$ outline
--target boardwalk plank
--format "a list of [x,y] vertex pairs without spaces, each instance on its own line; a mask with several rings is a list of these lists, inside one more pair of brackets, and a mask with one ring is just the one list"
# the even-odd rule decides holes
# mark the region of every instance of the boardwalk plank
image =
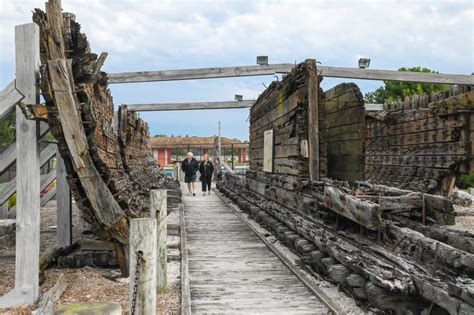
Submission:
[[276,313],[293,314],[327,314],[327,308],[232,211],[215,194],[208,196],[184,196],[184,208],[186,244],[188,260],[189,280],[192,312],[196,314],[209,313],[223,313],[227,314],[246,313],[272,314]]

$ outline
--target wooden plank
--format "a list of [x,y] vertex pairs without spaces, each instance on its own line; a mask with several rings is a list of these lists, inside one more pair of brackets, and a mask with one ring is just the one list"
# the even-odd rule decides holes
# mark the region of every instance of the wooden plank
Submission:
[[162,294],[168,292],[167,273],[167,189],[152,189],[150,192],[150,205],[151,217],[157,218],[157,267],[157,275],[156,288],[158,293]]
[[123,83],[146,82],[164,81],[206,79],[248,76],[273,75],[277,73],[289,73],[294,66],[295,65],[290,63],[288,64],[258,65],[248,66],[223,67],[188,69],[150,71],[132,72],[112,73],[108,73],[108,83],[112,84]]
[[321,76],[326,77],[351,78],[369,80],[381,80],[379,81],[387,80],[396,81],[419,82],[429,83],[446,84],[474,85],[474,77],[471,75],[445,74],[441,73],[429,73],[415,72],[371,69],[349,68],[325,66],[318,66],[318,68],[321,72]]
[[[16,187],[17,183],[17,177],[15,177],[4,187],[0,193],[0,204],[2,204],[6,202],[9,197],[17,191]],[[42,166],[52,158],[56,155],[55,148],[56,144],[50,144],[50,145],[41,151],[40,160],[39,165]]]
[[64,161],[60,154],[59,149],[57,149],[56,158],[56,189],[57,211],[57,245],[62,247],[72,245],[72,197],[68,182],[66,177],[67,173],[65,168]]
[[[12,143],[7,149],[0,154],[0,173],[4,172],[4,171],[14,163],[16,159],[16,144]],[[40,123],[40,131],[39,136],[40,138],[44,136],[49,130],[49,127],[47,123],[41,122]]]
[[273,129],[271,129],[264,132],[264,139],[263,160],[263,170],[270,173],[273,172],[274,162],[274,136]]
[[[156,283],[157,239],[157,221],[153,218],[138,218],[130,220],[130,266],[129,270],[133,271],[133,277],[137,266],[138,260],[137,256],[141,252],[142,256],[139,268],[140,276],[138,279],[137,287],[135,289],[135,281],[129,281],[129,303],[130,313],[143,314],[156,314]],[[136,289],[136,303],[133,303],[134,298],[133,293]]]
[[[25,290],[23,304],[33,304],[37,301],[39,294],[40,207],[40,150],[38,141],[39,123],[35,121],[30,121],[25,118],[21,110],[16,108],[16,140],[17,154],[16,165],[17,169],[16,236],[16,249],[15,290]],[[15,26],[16,76],[16,88],[25,96],[24,101],[30,104],[39,104],[39,94],[38,83],[40,58],[39,43],[39,27],[34,23]]]
[[12,113],[15,109],[15,105],[21,101],[24,97],[22,93],[17,90],[15,80],[13,80],[2,90],[0,92],[0,121],[2,120]]
[[308,152],[309,178],[312,180],[319,180],[319,131],[319,112],[318,108],[319,104],[319,78],[317,74],[316,63],[314,59],[305,60],[307,80],[307,87],[308,91],[307,95],[308,101]]
[[61,273],[55,285],[45,293],[41,297],[39,301],[38,306],[35,310],[31,312],[31,315],[53,314],[54,309],[53,307],[54,303],[58,300],[67,287],[67,284],[63,273]]
[[281,313],[294,313],[300,309],[312,313],[327,312],[327,308],[284,264],[239,218],[236,214],[223,203],[216,195],[208,196],[184,197],[184,229],[189,265],[189,276],[191,311],[197,313],[230,313],[236,310],[246,313],[259,313],[277,309]]
[[[220,78],[246,76],[273,75],[276,73],[289,73],[294,66],[292,63],[282,64],[225,67],[170,70],[112,73],[108,74],[108,82],[112,84],[123,83],[145,82],[202,79]],[[407,72],[388,70],[365,69],[324,66],[319,66],[322,77],[330,77],[349,78],[371,80],[383,80],[450,84],[474,85],[474,78],[470,75],[466,75],[435,73]]]
[[227,101],[205,102],[197,102],[175,103],[160,103],[138,104],[123,104],[128,106],[128,111],[164,111],[187,110],[195,110],[218,109],[227,109],[244,108],[248,108],[252,106],[255,101],[253,100],[244,100],[240,101]]

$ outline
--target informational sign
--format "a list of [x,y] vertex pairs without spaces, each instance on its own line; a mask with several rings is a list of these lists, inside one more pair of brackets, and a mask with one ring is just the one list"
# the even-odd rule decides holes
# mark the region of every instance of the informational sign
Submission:
[[264,132],[264,139],[263,170],[265,172],[273,172],[273,156],[274,146],[273,144],[274,140],[274,136],[273,129]]

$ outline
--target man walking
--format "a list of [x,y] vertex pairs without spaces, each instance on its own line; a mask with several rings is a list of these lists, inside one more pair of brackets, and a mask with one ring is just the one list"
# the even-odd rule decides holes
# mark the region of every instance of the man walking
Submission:
[[192,152],[188,152],[187,154],[187,158],[182,162],[181,167],[182,170],[185,174],[185,183],[187,183],[188,189],[189,190],[188,195],[192,195],[195,196],[195,186],[194,184],[196,180],[196,173],[199,168],[199,164],[196,159],[193,158],[193,154]]

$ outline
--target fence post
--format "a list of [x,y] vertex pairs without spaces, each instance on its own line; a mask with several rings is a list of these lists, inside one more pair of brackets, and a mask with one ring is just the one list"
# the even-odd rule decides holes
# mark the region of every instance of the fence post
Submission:
[[72,201],[70,189],[66,177],[66,171],[63,159],[57,148],[56,157],[56,189],[57,211],[57,244],[60,246],[68,246],[72,244]]
[[[40,150],[38,141],[39,129],[39,122],[26,119],[21,110],[16,108],[16,143],[17,157],[16,161],[17,175],[16,234],[16,259],[15,290],[20,290],[25,296],[24,303],[33,304],[37,302],[39,291],[39,260],[40,214]],[[27,104],[39,104],[39,90],[38,85],[40,60],[39,41],[39,27],[34,23],[15,26],[16,76],[16,89],[25,96],[23,102]]]
[[[156,280],[157,238],[157,228],[156,219],[152,218],[139,218],[130,220],[130,271],[129,294],[129,299],[130,315],[140,315],[156,314]],[[140,264],[138,278],[136,269],[137,265],[137,253],[142,252],[142,260]],[[133,295],[135,288],[137,293],[136,300],[135,314],[132,314],[131,310],[133,301]]]
[[163,189],[153,189],[150,193],[150,208],[152,217],[156,218],[158,211],[157,225],[158,223],[157,252],[158,257],[157,264],[157,293],[164,293],[168,291],[167,278],[167,244],[166,246],[167,238],[167,190]]

